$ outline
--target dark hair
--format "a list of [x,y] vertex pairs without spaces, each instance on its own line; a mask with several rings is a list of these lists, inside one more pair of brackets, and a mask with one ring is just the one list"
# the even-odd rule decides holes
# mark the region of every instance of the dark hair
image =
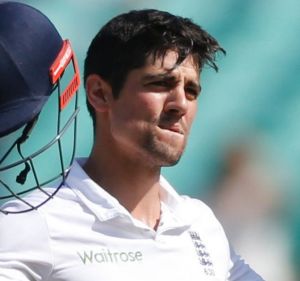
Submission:
[[[152,54],[154,58],[163,57],[169,49],[178,52],[178,65],[190,54],[194,57],[196,63],[200,71],[205,63],[217,71],[218,69],[215,63],[215,54],[219,51],[225,53],[216,40],[198,25],[194,23],[189,19],[173,15],[167,12],[150,9],[143,10],[134,10],[116,17],[111,20],[100,30],[91,43],[85,60],[84,71],[84,84],[89,74],[98,74],[111,85],[114,96],[116,99],[130,70],[144,66],[147,58]],[[93,108],[87,100],[87,107],[95,123],[95,113]]]

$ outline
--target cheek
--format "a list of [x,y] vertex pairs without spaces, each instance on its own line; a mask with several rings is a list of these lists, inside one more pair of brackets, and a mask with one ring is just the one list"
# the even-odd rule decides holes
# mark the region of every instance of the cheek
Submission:
[[160,116],[162,111],[163,111],[164,99],[163,95],[160,95],[156,93],[141,93],[141,94],[137,96],[135,101],[132,104],[130,108],[132,115],[132,117],[140,120],[141,121],[149,121],[158,120],[159,116]]
[[191,127],[193,122],[195,119],[197,112],[197,103],[193,103],[195,104],[192,104],[186,115],[186,118],[189,128]]
[[116,107],[114,109],[111,115],[111,126],[113,131],[119,131],[120,133],[123,131],[129,131],[133,134],[141,130],[151,124],[157,120],[159,115],[158,106],[152,101],[148,99],[142,99],[137,97],[133,99],[128,103],[121,103]]

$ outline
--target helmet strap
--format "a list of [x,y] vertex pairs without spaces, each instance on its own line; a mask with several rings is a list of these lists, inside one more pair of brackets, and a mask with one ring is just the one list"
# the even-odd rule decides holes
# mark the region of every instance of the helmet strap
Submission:
[[[21,150],[21,146],[28,138],[30,134],[38,119],[38,114],[36,117],[26,124],[21,136],[17,139],[16,143],[18,152],[22,159],[25,160]],[[16,178],[16,182],[23,185],[26,182],[27,176],[31,169],[29,164],[27,159],[27,161],[24,162],[25,166],[25,167],[19,174]]]

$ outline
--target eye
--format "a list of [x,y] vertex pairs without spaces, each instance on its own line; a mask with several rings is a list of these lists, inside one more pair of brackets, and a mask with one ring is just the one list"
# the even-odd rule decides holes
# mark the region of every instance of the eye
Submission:
[[166,87],[167,86],[170,84],[168,81],[164,80],[157,80],[159,81],[154,81],[150,84],[154,85]]
[[172,86],[170,82],[165,80],[154,80],[156,81],[152,81],[146,84],[146,87],[150,88],[153,91],[162,91],[170,89]]
[[187,99],[191,101],[196,100],[200,94],[200,92],[198,90],[190,88],[186,88],[185,91]]

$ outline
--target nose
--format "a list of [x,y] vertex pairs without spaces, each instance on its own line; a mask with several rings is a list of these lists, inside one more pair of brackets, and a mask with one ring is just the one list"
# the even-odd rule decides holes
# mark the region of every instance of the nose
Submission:
[[184,88],[180,86],[176,86],[178,87],[172,89],[170,92],[166,101],[165,110],[165,112],[172,113],[182,116],[186,114],[188,107],[188,102]]

